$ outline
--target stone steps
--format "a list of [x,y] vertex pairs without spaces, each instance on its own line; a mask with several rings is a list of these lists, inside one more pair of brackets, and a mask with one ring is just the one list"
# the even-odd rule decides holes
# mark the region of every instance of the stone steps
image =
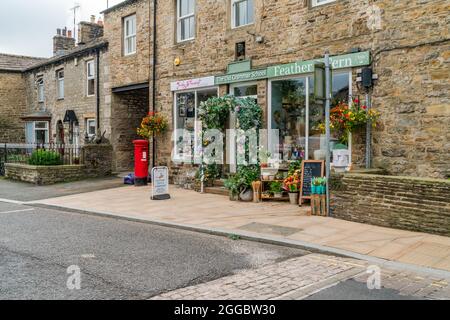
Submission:
[[205,193],[210,194],[214,194],[218,195],[229,196],[229,191],[223,187],[217,186],[213,187],[207,187],[204,189]]

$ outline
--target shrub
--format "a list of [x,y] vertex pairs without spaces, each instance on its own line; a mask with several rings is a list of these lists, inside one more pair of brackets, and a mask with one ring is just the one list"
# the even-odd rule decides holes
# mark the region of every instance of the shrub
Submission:
[[51,166],[62,165],[62,160],[60,154],[56,152],[39,149],[33,152],[29,160],[28,159],[28,164],[32,165],[41,166]]

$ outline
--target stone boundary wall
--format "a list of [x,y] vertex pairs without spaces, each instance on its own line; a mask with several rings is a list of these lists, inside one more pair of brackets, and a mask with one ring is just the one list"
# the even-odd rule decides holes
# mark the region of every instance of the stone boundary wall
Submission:
[[107,144],[93,144],[82,147],[83,161],[83,165],[40,166],[36,166],[23,164],[5,163],[5,176],[9,179],[22,181],[32,183],[39,185],[48,185],[63,182],[67,182],[85,179],[109,176],[112,174],[113,158],[113,149],[111,145]]
[[113,162],[113,149],[112,145],[108,144],[89,144],[82,147],[83,157],[83,163],[85,167],[85,173],[87,177],[101,177],[108,176],[112,174]]
[[49,185],[57,183],[80,180],[86,177],[84,169],[84,165],[73,165],[51,166],[36,166],[21,164],[5,163],[6,178],[16,180],[32,183],[39,185]]
[[350,174],[334,175],[331,182],[331,210],[335,218],[381,226],[450,236],[450,180],[431,179],[393,176],[348,173]]

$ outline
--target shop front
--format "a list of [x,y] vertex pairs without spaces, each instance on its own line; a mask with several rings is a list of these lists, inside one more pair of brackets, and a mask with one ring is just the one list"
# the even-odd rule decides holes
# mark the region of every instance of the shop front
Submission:
[[[254,97],[264,110],[266,127],[268,131],[267,148],[271,155],[271,161],[283,166],[288,166],[289,162],[297,160],[324,160],[326,153],[324,129],[325,117],[325,108],[323,102],[315,100],[314,91],[314,65],[323,59],[301,61],[287,64],[271,66],[265,69],[251,70],[251,64],[246,61],[239,63],[233,63],[227,74],[216,77],[215,85],[228,85],[230,94],[239,97]],[[354,68],[370,65],[370,53],[367,51],[331,57],[332,75],[332,107],[341,102],[349,103],[352,99],[354,94]],[[230,168],[232,173],[236,165],[234,161],[235,157],[231,156]],[[351,139],[347,139],[346,147],[351,155]],[[332,139],[332,148],[340,142],[337,136]],[[263,97],[258,96],[258,89],[267,94]],[[267,86],[264,88],[257,88],[263,85]],[[263,100],[261,104],[258,98]],[[231,153],[235,152],[232,147]]]
[[196,135],[200,131],[197,112],[198,108],[201,103],[219,95],[219,88],[215,85],[214,76],[178,81],[171,83],[171,90],[173,94],[174,107],[173,109],[174,141],[175,145],[172,159],[176,163],[193,164],[195,161],[196,150],[198,149]]

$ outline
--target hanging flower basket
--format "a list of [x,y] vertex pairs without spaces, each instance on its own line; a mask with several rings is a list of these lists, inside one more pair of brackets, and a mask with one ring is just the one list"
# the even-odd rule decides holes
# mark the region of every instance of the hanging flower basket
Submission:
[[137,128],[137,134],[142,137],[148,139],[155,135],[159,135],[163,134],[167,131],[168,127],[168,122],[166,118],[162,115],[160,113],[150,112],[147,116],[143,118],[140,128]]

